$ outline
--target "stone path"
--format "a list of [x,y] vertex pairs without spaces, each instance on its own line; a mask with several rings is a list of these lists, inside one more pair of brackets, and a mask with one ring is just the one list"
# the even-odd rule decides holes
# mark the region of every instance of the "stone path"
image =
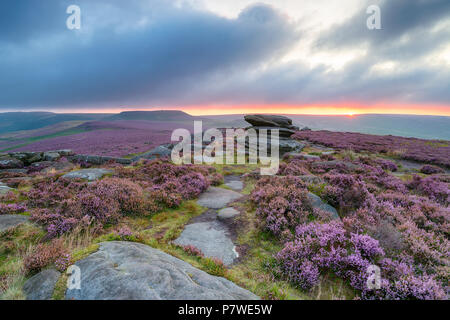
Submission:
[[[227,207],[229,204],[241,198],[243,194],[227,189],[214,187],[210,187],[206,192],[202,194],[198,200],[198,204],[208,208],[209,210],[201,216],[193,219],[184,229],[179,238],[174,241],[175,244],[186,246],[190,245],[194,246],[198,249],[207,257],[211,257],[221,259],[225,265],[230,265],[239,257],[232,239],[227,223],[223,222],[236,217],[240,213],[232,207]],[[235,190],[242,190],[244,186],[239,176],[229,176],[225,178],[225,184]]]

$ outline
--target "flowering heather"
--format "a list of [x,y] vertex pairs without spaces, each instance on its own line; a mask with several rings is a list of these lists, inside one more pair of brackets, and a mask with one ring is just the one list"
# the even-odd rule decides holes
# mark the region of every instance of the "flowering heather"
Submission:
[[184,127],[179,123],[168,122],[140,121],[123,121],[103,122],[99,121],[88,123],[82,129],[90,130],[88,131],[67,136],[63,136],[41,140],[13,150],[14,151],[48,151],[55,150],[70,149],[79,154],[88,154],[106,156],[124,156],[129,154],[140,153],[147,151],[159,145],[170,142],[171,132],[177,128]]
[[[61,239],[55,239],[48,243],[44,243],[38,244],[36,248],[29,254],[24,258],[24,268],[27,273],[34,273],[38,272],[47,266],[54,263],[59,259],[67,254]],[[62,263],[61,259],[58,263]]]
[[123,240],[126,240],[130,238],[133,234],[132,230],[128,227],[126,226],[124,226],[120,228],[117,233],[119,237]]
[[395,154],[404,159],[414,160],[428,163],[444,165],[450,168],[450,148],[449,141],[432,140],[426,140],[414,138],[409,138],[393,136],[383,136],[355,133],[340,132],[320,131],[299,131],[291,137],[301,140],[307,140],[315,143],[319,143],[326,146],[341,149],[360,151],[367,151],[375,153],[390,153]]
[[27,211],[27,207],[25,205],[13,203],[14,204],[8,204],[0,203],[0,215],[7,214],[18,214]]
[[201,250],[196,247],[192,245],[185,245],[187,246],[182,246],[183,250],[190,255],[200,257],[204,257],[204,255],[201,251]]
[[421,173],[426,174],[433,174],[444,173],[445,171],[441,168],[436,166],[428,165],[424,165],[420,170]]
[[190,165],[178,166],[162,161],[151,161],[141,164],[135,168],[118,167],[113,177],[108,177],[92,183],[80,181],[75,181],[54,177],[46,178],[36,182],[33,189],[23,194],[28,198],[27,205],[33,209],[31,216],[32,221],[42,224],[46,227],[49,237],[57,237],[73,230],[78,227],[83,229],[90,226],[101,227],[106,224],[117,224],[123,216],[132,215],[149,215],[168,207],[173,208],[179,206],[183,200],[193,199],[209,187],[209,175],[214,173],[214,168]]

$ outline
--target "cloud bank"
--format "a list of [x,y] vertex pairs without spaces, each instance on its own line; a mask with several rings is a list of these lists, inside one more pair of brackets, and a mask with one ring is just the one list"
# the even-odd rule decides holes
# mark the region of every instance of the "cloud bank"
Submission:
[[[11,110],[57,108],[93,108],[97,109],[124,106],[153,106],[277,104],[305,105],[354,102],[364,105],[381,103],[418,104],[438,104],[450,109],[450,2],[446,0],[420,0],[378,1],[382,15],[382,30],[367,30],[365,9],[375,1],[367,1],[350,17],[339,24],[331,24],[324,29],[307,26],[274,4],[249,4],[236,17],[228,18],[189,2],[165,0],[99,1],[78,0],[48,1],[16,0],[0,2],[0,108]],[[65,11],[69,4],[78,4],[82,11],[82,30],[67,30],[65,22],[68,16]],[[336,64],[339,57],[348,57],[344,63]]]

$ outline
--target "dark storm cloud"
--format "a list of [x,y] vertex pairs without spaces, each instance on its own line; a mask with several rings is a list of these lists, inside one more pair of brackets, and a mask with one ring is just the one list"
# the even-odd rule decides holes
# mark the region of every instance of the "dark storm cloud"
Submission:
[[[92,1],[84,0],[40,1],[19,0],[0,2],[0,109],[96,107],[171,105],[230,103],[317,103],[333,101],[357,101],[368,103],[384,100],[407,102],[432,102],[449,104],[450,71],[448,67],[431,66],[419,59],[448,43],[450,30],[444,28],[432,33],[431,28],[450,18],[449,1],[433,0],[388,1],[380,2],[383,30],[369,31],[366,27],[367,15],[364,10],[345,22],[318,36],[312,53],[343,51],[368,45],[367,53],[354,59],[341,70],[331,71],[325,66],[310,67],[299,61],[272,65],[301,41],[299,34],[299,25],[289,22],[283,14],[266,5],[253,5],[247,8],[235,19],[228,19],[167,0]],[[82,30],[70,31],[64,26],[68,15],[64,12],[69,4],[79,4],[82,11]],[[390,60],[402,62],[401,70],[380,74],[371,72],[372,66]],[[400,42],[406,36],[409,40]]]
[[[255,65],[278,56],[297,41],[297,34],[278,12],[269,7],[260,5],[248,8],[235,20],[226,19],[207,13],[184,8],[183,10],[172,7],[153,7],[147,25],[141,26],[132,23],[149,16],[147,11],[142,17],[138,15],[127,21],[122,20],[124,11],[108,9],[110,24],[103,22],[102,28],[94,28],[101,23],[89,25],[90,21],[102,19],[102,7],[82,6],[87,2],[79,1],[83,16],[88,22],[83,22],[82,28],[87,28],[89,32],[85,34],[65,29],[65,20],[56,33],[51,27],[60,16],[67,17],[64,9],[56,17],[44,15],[49,24],[39,23],[33,26],[33,21],[28,21],[28,27],[41,28],[41,33],[37,30],[29,31],[23,26],[18,26],[22,38],[29,37],[25,42],[5,35],[2,40],[10,41],[2,51],[0,83],[1,88],[0,103],[3,107],[18,106],[67,106],[113,102],[132,103],[144,103],[149,100],[167,100],[187,90],[204,76],[219,72],[230,72]],[[33,18],[27,13],[29,9],[19,21]],[[8,30],[15,27],[14,19],[9,21]],[[120,14],[120,19],[111,18],[111,12]],[[41,3],[30,1],[29,5],[39,7]],[[15,6],[9,10],[19,10],[21,6]],[[46,11],[40,7],[36,12]],[[33,17],[39,22],[39,16]]]

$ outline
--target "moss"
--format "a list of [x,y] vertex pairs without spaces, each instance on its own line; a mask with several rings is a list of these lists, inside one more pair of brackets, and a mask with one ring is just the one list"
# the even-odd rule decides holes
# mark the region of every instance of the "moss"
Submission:
[[52,297],[53,300],[64,300],[67,287],[67,284],[68,276],[65,272],[64,274],[62,274],[55,285],[55,286]]

